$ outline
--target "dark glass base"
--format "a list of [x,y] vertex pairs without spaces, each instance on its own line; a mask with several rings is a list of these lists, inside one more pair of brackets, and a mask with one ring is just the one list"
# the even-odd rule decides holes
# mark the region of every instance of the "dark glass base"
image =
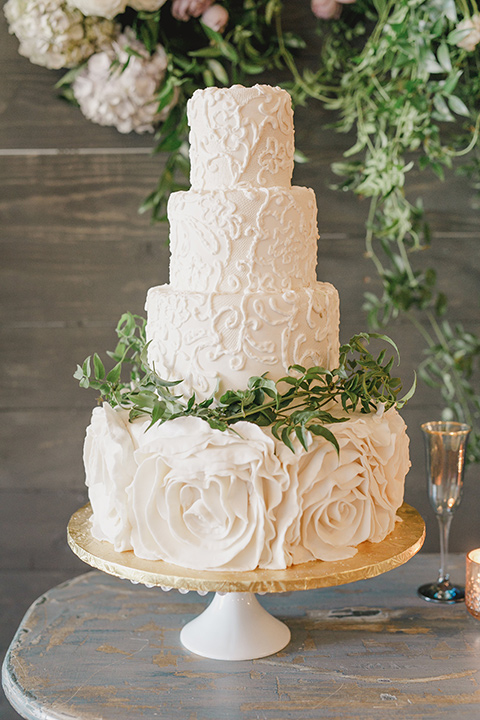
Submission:
[[453,604],[465,601],[465,590],[463,586],[457,585],[453,585],[448,581],[444,582],[437,582],[423,585],[419,587],[417,592],[419,596],[426,601],[447,604]]

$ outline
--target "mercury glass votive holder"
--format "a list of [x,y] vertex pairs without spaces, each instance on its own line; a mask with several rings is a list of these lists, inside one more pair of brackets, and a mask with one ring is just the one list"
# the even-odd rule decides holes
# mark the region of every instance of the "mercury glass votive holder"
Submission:
[[465,602],[468,612],[477,619],[480,619],[480,548],[469,551],[466,557],[466,573]]

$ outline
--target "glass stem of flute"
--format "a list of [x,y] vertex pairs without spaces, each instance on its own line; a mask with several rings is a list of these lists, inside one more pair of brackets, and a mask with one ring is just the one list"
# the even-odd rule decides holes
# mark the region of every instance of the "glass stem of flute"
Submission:
[[448,582],[449,576],[447,567],[448,547],[450,528],[453,515],[449,513],[439,514],[438,513],[437,518],[439,526],[440,536],[440,565],[438,582],[441,583]]

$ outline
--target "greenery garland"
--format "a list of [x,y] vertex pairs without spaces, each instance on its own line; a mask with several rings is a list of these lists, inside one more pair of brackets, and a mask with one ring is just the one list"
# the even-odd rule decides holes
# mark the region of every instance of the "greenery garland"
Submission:
[[[200,417],[214,429],[225,431],[240,421],[247,421],[263,427],[271,427],[272,434],[294,452],[292,437],[296,437],[304,448],[308,449],[308,433],[323,437],[334,445],[338,453],[340,448],[334,434],[326,425],[344,422],[347,418],[331,413],[335,406],[348,415],[357,410],[363,413],[403,406],[415,392],[415,381],[404,397],[397,398],[402,386],[401,379],[390,375],[395,359],[385,360],[386,348],[382,349],[376,359],[366,348],[371,339],[381,340],[393,346],[399,361],[398,351],[392,340],[384,335],[363,333],[356,335],[340,348],[338,369],[329,370],[319,367],[306,368],[293,364],[288,375],[275,382],[268,378],[268,373],[249,379],[246,390],[229,389],[219,397],[213,396],[198,403],[194,395],[188,398],[174,393],[174,388],[183,381],[165,381],[148,365],[144,318],[126,312],[120,319],[116,331],[119,339],[115,351],[106,353],[116,364],[107,373],[101,359],[97,353],[87,358],[74,374],[81,387],[95,389],[100,393],[99,402],[109,402],[113,407],[120,406],[129,410],[131,420],[143,415],[151,416],[151,425],[186,416]],[[122,378],[123,368],[128,368],[128,376]]]

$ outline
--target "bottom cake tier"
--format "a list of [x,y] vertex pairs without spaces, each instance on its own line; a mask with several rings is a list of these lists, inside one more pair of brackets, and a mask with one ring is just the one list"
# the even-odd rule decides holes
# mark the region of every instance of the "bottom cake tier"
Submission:
[[380,542],[394,529],[398,509],[403,503],[404,481],[410,465],[405,424],[395,409],[375,414],[352,414],[347,421],[332,426],[341,452],[322,437],[311,436],[307,452],[297,442],[294,453],[272,435],[269,429],[245,422],[236,423],[233,430],[220,432],[199,418],[183,417],[149,428],[150,418],[139,418],[129,423],[127,410],[113,409],[106,403],[94,410],[83,449],[87,484],[93,513],[91,532],[96,539],[109,541],[117,552],[132,550],[136,556],[149,560],[164,560],[176,565],[201,570],[249,571],[256,568],[279,569],[314,560],[336,561],[354,556],[363,541]]

